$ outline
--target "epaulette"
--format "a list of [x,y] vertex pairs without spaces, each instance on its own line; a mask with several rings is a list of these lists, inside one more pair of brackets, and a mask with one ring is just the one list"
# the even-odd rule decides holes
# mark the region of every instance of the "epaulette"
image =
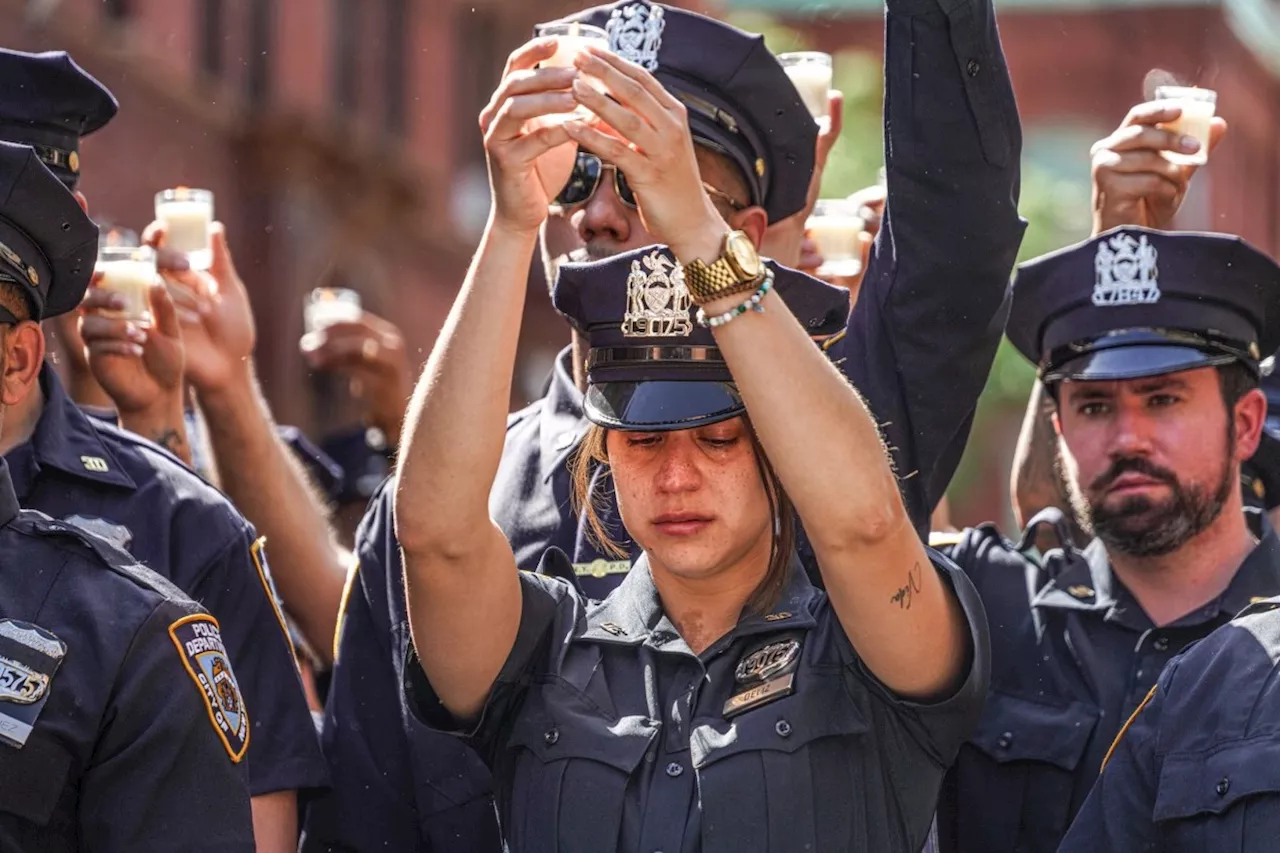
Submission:
[[71,540],[86,549],[107,567],[137,584],[152,590],[168,599],[186,599],[185,593],[167,579],[143,565],[130,554],[99,537],[72,524],[55,519],[34,510],[22,510],[15,522],[28,527],[30,531],[39,536],[56,539]]

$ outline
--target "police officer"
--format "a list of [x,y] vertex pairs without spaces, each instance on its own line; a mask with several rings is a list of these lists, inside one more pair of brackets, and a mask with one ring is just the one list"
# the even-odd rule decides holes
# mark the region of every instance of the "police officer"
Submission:
[[[237,760],[248,750],[249,779],[259,850],[291,850],[297,846],[296,790],[324,785],[326,773],[272,585],[264,541],[226,499],[168,453],[137,435],[85,415],[71,400],[49,365],[41,368],[38,387],[11,407],[1,442],[20,503],[103,536],[203,604],[218,620],[252,715],[252,736],[226,747]],[[65,53],[31,54],[0,50],[0,135],[37,145],[44,158],[65,165],[61,177],[69,183],[79,174],[78,141],[81,130],[100,126],[115,113],[115,100],[99,83],[79,69]],[[77,303],[58,307],[69,312]]]
[[1176,653],[1229,621],[1253,600],[1280,592],[1280,545],[1272,529],[1248,523],[1239,486],[1240,467],[1257,446],[1267,406],[1258,386],[1259,352],[1272,352],[1280,338],[1280,285],[1275,264],[1237,238],[1123,227],[1025,265],[1017,275],[1007,333],[1020,351],[1034,362],[1053,402],[1063,471],[1076,516],[1093,539],[1081,552],[1066,532],[1057,534],[1064,546],[1041,557],[1027,552],[1036,526],[1050,526],[1042,515],[1018,544],[1004,540],[990,524],[967,531],[950,554],[975,582],[992,624],[993,664],[991,691],[981,723],[948,776],[939,817],[944,851],[1054,851],[1089,791],[1113,738]]
[[[886,79],[889,201],[882,241],[873,258],[839,360],[884,423],[912,518],[921,527],[955,469],[998,336],[997,313],[1023,227],[1014,212],[1021,134],[990,3],[976,2],[947,10],[931,2],[895,3],[888,4]],[[428,732],[402,710],[399,694],[407,636],[399,547],[391,527],[392,489],[383,486],[356,534],[359,570],[349,581],[323,743],[337,789],[334,801],[308,815],[308,840],[318,849],[448,849],[468,842],[480,850],[482,830],[494,845],[489,776],[470,753]],[[803,213],[816,130],[788,80],[758,38],[679,9],[623,2],[586,11],[575,19],[612,29],[617,53],[656,65],[655,78],[685,101],[704,179],[720,191],[736,189],[735,205],[715,202],[731,224],[749,224],[762,207],[770,224]],[[601,598],[621,580],[631,561],[596,549],[572,509],[567,464],[586,428],[580,383],[586,353],[580,335],[555,365],[546,397],[512,416],[489,510],[512,543],[520,568],[535,569],[545,548],[555,544],[569,555],[586,594]],[[543,261],[553,275],[556,259],[599,257],[652,242],[639,220],[626,179],[589,154],[578,160],[541,233]],[[649,33],[656,52],[648,58],[623,45],[624,36]],[[707,151],[731,152],[726,167]],[[930,68],[916,79],[905,69]]]
[[1277,671],[1280,654],[1280,598],[1270,598],[1250,606],[1226,627],[1222,627],[1169,663],[1156,685],[1124,727],[1110,751],[1102,773],[1063,842],[1062,853],[1188,853],[1211,850],[1217,853],[1263,853],[1274,850],[1280,833],[1280,784],[1276,766],[1280,748],[1275,722],[1280,712]]
[[[0,460],[0,729],[0,849],[36,853],[144,850],[253,851],[253,827],[242,761],[249,736],[249,717],[216,620],[167,581],[102,540],[77,527],[19,507],[6,464]],[[43,341],[37,322],[78,306],[93,270],[98,230],[29,147],[0,143],[0,316],[5,404],[37,380]]]

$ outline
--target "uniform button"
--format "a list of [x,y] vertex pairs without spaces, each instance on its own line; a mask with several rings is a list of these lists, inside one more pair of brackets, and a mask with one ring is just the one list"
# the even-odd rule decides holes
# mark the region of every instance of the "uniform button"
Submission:
[[1169,648],[1169,642],[1168,638],[1164,636],[1160,636],[1153,642],[1153,647],[1156,651],[1163,652]]
[[1014,740],[1014,736],[1012,732],[1008,732],[1006,731],[1000,735],[997,741],[998,748],[1005,749],[1010,748]]
[[1220,796],[1225,796],[1228,792],[1230,788],[1230,782],[1229,777],[1223,777],[1217,784],[1215,791]]
[[966,66],[966,71],[970,77],[976,77],[981,70],[981,66],[978,60],[974,59],[970,59]]
[[544,741],[549,746],[554,746],[558,741],[560,736],[557,728],[550,728],[544,735]]
[[775,726],[775,730],[780,737],[788,737],[792,732],[792,726],[787,720],[779,720]]
[[665,769],[668,776],[674,778],[679,776],[683,773],[683,769],[682,765],[676,762],[670,762]]

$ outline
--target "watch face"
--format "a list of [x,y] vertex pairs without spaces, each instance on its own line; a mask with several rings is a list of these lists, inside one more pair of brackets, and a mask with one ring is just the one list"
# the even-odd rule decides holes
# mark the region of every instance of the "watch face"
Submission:
[[762,270],[762,264],[755,248],[748,237],[743,232],[733,232],[729,238],[727,248],[736,264],[747,277],[754,278],[759,275]]

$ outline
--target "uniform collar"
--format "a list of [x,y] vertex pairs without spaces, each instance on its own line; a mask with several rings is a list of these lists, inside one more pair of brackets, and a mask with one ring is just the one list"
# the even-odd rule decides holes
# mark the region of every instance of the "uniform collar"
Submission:
[[[1153,627],[1139,603],[1114,575],[1105,548],[1100,540],[1094,539],[1083,551],[1071,556],[1054,550],[1046,560],[1053,579],[1033,598],[1033,607],[1105,612],[1108,621],[1116,621],[1138,630]],[[1244,560],[1221,595],[1166,627],[1191,626],[1222,615],[1230,619],[1254,602],[1280,594],[1280,539],[1270,525],[1256,526],[1256,520],[1251,518],[1251,524],[1261,535],[1259,543]]]
[[550,378],[548,390],[544,398],[540,413],[539,432],[543,482],[548,482],[556,471],[563,468],[568,458],[586,433],[587,424],[583,411],[583,395],[574,382],[572,367],[572,346],[565,348],[557,357]]
[[0,456],[0,527],[7,526],[19,513],[19,504],[7,462]]
[[[118,458],[107,445],[90,419],[69,397],[52,367],[47,363],[42,366],[40,382],[44,397],[44,407],[33,435],[29,441],[35,464],[34,476],[41,468],[48,467],[82,480],[132,489],[136,488],[136,483],[125,471]],[[19,491],[26,494],[33,483],[14,483]]]
[[[661,651],[680,651],[693,654],[664,612],[647,560],[647,555],[642,554],[617,588],[599,605],[588,613],[584,640],[625,645],[645,644]],[[720,647],[739,638],[764,633],[813,627],[816,623],[813,613],[813,599],[821,594],[810,582],[798,558],[794,554],[787,581],[774,608],[768,614],[748,614],[742,617],[730,635],[715,644],[712,648]]]

